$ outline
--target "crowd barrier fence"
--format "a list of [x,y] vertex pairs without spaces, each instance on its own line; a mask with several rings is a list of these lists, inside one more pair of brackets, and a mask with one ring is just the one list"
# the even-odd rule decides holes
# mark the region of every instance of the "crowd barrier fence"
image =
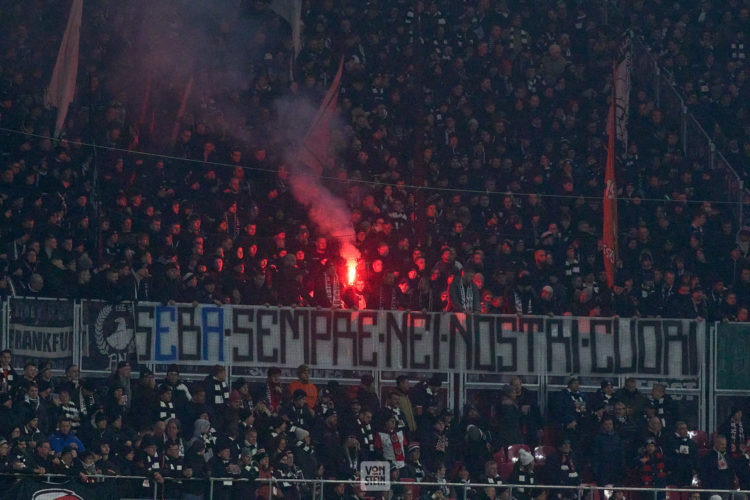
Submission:
[[[672,73],[662,68],[651,50],[640,36],[634,36],[631,40],[633,61],[632,70],[632,79],[634,83],[634,91],[643,89],[654,99],[656,108],[663,112],[665,124],[672,130],[677,130],[686,161],[691,164],[697,163],[711,171],[714,178],[718,179],[715,195],[725,198],[718,200],[729,204],[729,210],[735,221],[737,231],[744,226],[743,206],[746,198],[743,179],[717,148],[714,140],[688,108],[683,97],[680,93]],[[693,179],[695,183],[701,179]]]
[[[363,489],[367,499],[390,499],[392,494],[408,489],[430,489],[444,487],[456,494],[449,499],[466,500],[474,493],[490,487],[507,493],[507,498],[513,498],[513,492],[531,490],[531,498],[535,498],[534,491],[574,492],[566,497],[581,500],[610,500],[615,492],[623,492],[625,500],[688,500],[692,494],[700,494],[704,499],[716,494],[725,500],[746,498],[750,491],[735,489],[724,490],[695,487],[643,487],[584,484],[577,486],[551,485],[538,484],[534,485],[505,483],[499,484],[455,482],[409,481],[388,481],[375,487],[363,480],[295,479],[256,478],[257,489],[267,486],[268,500],[275,498],[274,491],[279,491],[283,484],[300,486],[307,485],[306,491],[310,492],[310,500],[324,500],[329,489],[341,484]],[[161,483],[157,483],[151,479],[153,494],[125,497],[119,496],[120,488],[111,497],[113,491],[103,491],[98,485],[121,481],[148,481],[149,477],[134,475],[88,475],[88,485],[73,477],[59,474],[17,474],[1,473],[0,477],[18,480],[15,486],[5,491],[19,491],[19,486],[31,486],[24,490],[33,491],[41,498],[43,493],[49,494],[52,490],[66,498],[81,498],[85,500],[112,498],[123,500],[156,500],[161,497]],[[201,482],[207,485],[207,492],[203,495],[204,500],[213,500],[219,482],[223,486],[245,483],[249,480],[237,477],[194,479],[179,479],[164,477],[164,482]],[[80,487],[89,486],[88,490]],[[29,482],[24,485],[18,483]]]

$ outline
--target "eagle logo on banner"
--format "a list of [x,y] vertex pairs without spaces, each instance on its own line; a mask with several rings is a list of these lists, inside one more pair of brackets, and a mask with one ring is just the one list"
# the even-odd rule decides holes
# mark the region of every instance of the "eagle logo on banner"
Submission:
[[84,500],[83,498],[71,490],[57,488],[55,489],[49,489],[39,490],[35,492],[31,499],[32,500]]
[[117,305],[107,305],[102,308],[97,317],[95,325],[95,339],[97,348],[102,355],[108,356],[125,354],[132,349],[134,342],[134,330],[132,322],[132,313],[128,306],[123,304]]

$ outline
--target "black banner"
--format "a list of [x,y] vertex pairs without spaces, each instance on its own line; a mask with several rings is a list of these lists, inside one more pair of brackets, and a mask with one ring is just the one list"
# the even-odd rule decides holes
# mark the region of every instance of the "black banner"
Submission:
[[72,301],[62,300],[49,300],[30,298],[10,298],[9,307],[10,314],[8,336],[8,346],[13,352],[15,366],[22,366],[30,360],[40,363],[50,362],[54,369],[64,370],[67,366],[73,363],[74,342],[73,333],[74,305]]
[[136,361],[135,326],[132,303],[111,304],[95,301],[82,301],[82,346],[81,369],[89,371],[111,371],[112,367],[122,360],[128,360],[134,365]]

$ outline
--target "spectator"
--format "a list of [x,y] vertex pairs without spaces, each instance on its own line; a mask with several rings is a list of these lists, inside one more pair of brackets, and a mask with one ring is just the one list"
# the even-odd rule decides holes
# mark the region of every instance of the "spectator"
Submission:
[[393,391],[399,412],[407,426],[408,433],[414,433],[417,429],[416,418],[415,420],[416,414],[413,403],[410,396],[409,383],[408,377],[401,375],[397,378],[397,385],[395,390]]
[[597,484],[605,485],[610,484],[617,485],[621,484],[623,478],[622,474],[625,464],[625,458],[623,445],[621,439],[614,430],[614,424],[613,419],[609,416],[605,416],[601,423],[601,429],[596,435],[594,440],[592,461],[594,476],[596,480]]
[[216,409],[229,400],[229,389],[226,380],[226,370],[224,366],[219,365],[215,365],[212,370],[210,375],[207,376],[204,382],[204,386],[206,389],[206,401],[209,407]]
[[729,416],[725,422],[719,427],[718,432],[728,438],[729,451],[731,456],[736,458],[742,455],[745,446],[747,442],[744,431],[743,414],[742,410],[737,407],[732,407]]
[[[550,456],[547,460],[545,472],[550,485],[578,486],[581,481],[579,474],[577,458],[573,452],[571,442],[568,438],[563,438],[558,445],[557,451]],[[575,495],[575,490],[568,489],[558,490],[557,496],[560,498],[569,498]]]
[[629,416],[633,418],[642,414],[645,405],[647,400],[645,396],[638,390],[636,378],[631,377],[626,378],[624,386],[616,391],[615,395],[615,399],[624,403],[625,407],[630,409]]
[[733,488],[734,476],[734,467],[727,449],[727,439],[722,435],[717,435],[714,439],[714,444],[712,450],[701,459],[700,468],[700,478],[702,483],[702,487],[708,489],[727,490]]
[[10,350],[6,349],[0,352],[0,373],[2,376],[2,383],[1,388],[3,392],[12,394],[16,391],[14,386],[18,381],[18,377],[14,369],[11,364],[12,354]]
[[[514,465],[512,474],[509,481],[512,484],[533,486],[536,484],[534,456],[528,451],[521,449],[519,453],[519,458]],[[524,486],[515,489],[515,494],[519,500],[529,500],[537,496],[538,491]]]
[[580,434],[580,427],[586,412],[586,405],[584,397],[579,391],[579,380],[575,377],[571,377],[568,381],[566,388],[560,391],[555,400],[555,406],[553,411],[559,425],[560,425],[564,435],[577,442]]
[[369,374],[361,375],[360,384],[357,390],[357,398],[363,408],[368,409],[374,414],[378,413],[380,409],[380,402],[375,390],[373,376]]
[[516,399],[516,391],[512,386],[508,385],[503,390],[500,401],[496,411],[497,415],[497,438],[504,446],[508,446],[525,442],[521,425],[522,411]]
[[269,410],[273,413],[277,413],[282,404],[284,391],[280,381],[281,370],[276,367],[271,367],[267,373],[267,380],[261,395],[262,400],[266,401]]
[[74,448],[79,452],[84,452],[86,449],[82,442],[73,433],[71,421],[66,418],[61,418],[58,422],[58,428],[57,432],[51,435],[49,439],[49,444],[51,449],[54,453],[59,455],[62,451],[62,449],[69,446]]
[[475,274],[473,270],[467,269],[463,269],[460,275],[460,279],[453,279],[449,287],[449,310],[456,312],[480,312],[480,306],[481,302],[478,288],[474,281]]
[[648,438],[645,443],[644,447],[644,451],[638,459],[640,463],[640,476],[642,483],[648,487],[665,487],[667,475],[665,463],[660,448],[653,438]]
[[406,466],[407,441],[403,432],[396,429],[396,418],[392,415],[385,420],[383,429],[375,437],[375,446],[381,459],[389,461],[392,467],[400,470]]
[[421,448],[419,442],[412,442],[408,444],[407,449],[405,464],[404,468],[400,471],[400,477],[413,479],[417,482],[425,481],[425,470],[421,462]]
[[602,380],[600,386],[601,386],[599,390],[591,396],[590,403],[591,407],[594,408],[604,405],[606,414],[614,414],[614,406],[616,400],[612,382],[609,380]]
[[167,369],[167,376],[163,383],[172,389],[172,398],[175,408],[180,409],[184,407],[192,398],[189,388],[184,381],[180,379],[179,366],[175,364],[170,364]]
[[290,394],[294,394],[297,390],[302,390],[305,394],[305,401],[309,409],[315,407],[318,397],[318,392],[317,387],[309,380],[310,372],[308,365],[300,365],[297,370],[298,379],[290,383],[288,389]]
[[686,487],[692,485],[692,481],[698,470],[698,453],[696,445],[689,437],[687,423],[678,420],[675,425],[675,432],[666,438],[664,448],[664,453],[668,476],[668,480],[669,484]]

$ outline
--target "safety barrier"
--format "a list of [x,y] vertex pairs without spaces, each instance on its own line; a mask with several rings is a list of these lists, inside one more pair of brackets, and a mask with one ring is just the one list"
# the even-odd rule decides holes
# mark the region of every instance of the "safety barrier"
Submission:
[[[683,488],[673,487],[651,488],[643,487],[583,484],[581,486],[473,483],[468,482],[388,481],[384,484],[371,484],[362,480],[348,480],[259,478],[255,480],[256,490],[266,486],[268,500],[275,498],[274,492],[281,492],[284,488],[305,486],[311,500],[325,500],[327,491],[341,484],[365,491],[365,498],[381,498],[383,492],[400,493],[406,490],[436,489],[441,488],[450,491],[449,499],[466,500],[476,492],[489,488],[508,493],[506,498],[514,498],[513,492],[531,493],[526,498],[535,498],[539,495],[532,493],[545,491],[572,492],[565,497],[581,500],[610,500],[615,492],[623,492],[625,500],[687,500],[693,493],[708,496],[717,495],[725,499],[738,495],[748,495],[750,491],[738,489],[726,490],[705,489],[697,487]],[[39,494],[54,490],[64,498],[80,498],[84,500],[109,498],[106,491],[92,488],[88,491],[79,487],[84,483],[65,475],[57,474],[42,474],[38,475],[1,473],[0,477],[19,480],[14,489],[10,487],[9,492],[22,491],[17,486],[24,481],[30,481],[28,491]],[[165,477],[163,481],[200,482],[206,486],[203,499],[213,500],[219,482],[223,487],[231,484],[233,489],[238,483],[248,483],[247,479],[233,477],[196,479],[178,479]],[[128,481],[144,482],[150,479],[145,476],[88,475],[87,479],[99,484],[107,482]],[[119,487],[114,498],[124,499],[161,499],[161,484],[152,480],[153,496],[122,497]]]
[[[445,487],[454,491],[456,495],[454,500],[467,500],[473,492],[480,491],[486,488],[492,488],[498,491],[507,491],[507,498],[513,498],[513,492],[542,491],[569,491],[575,493],[568,498],[575,497],[579,500],[609,500],[615,492],[624,492],[626,500],[657,500],[661,499],[672,500],[681,500],[685,494],[684,500],[691,494],[719,495],[725,500],[733,495],[747,495],[750,491],[739,490],[717,490],[697,488],[684,488],[672,487],[656,488],[615,486],[611,485],[599,486],[591,484],[583,484],[579,486],[510,484],[431,482],[427,481],[419,482],[402,482],[390,482],[390,491],[397,490],[431,488],[438,488]],[[278,487],[282,482],[293,484],[304,484],[313,485],[312,489],[315,493],[313,500],[325,500],[325,489],[341,484],[346,484],[352,487],[361,487],[365,492],[365,498],[378,498],[380,497],[367,495],[367,483],[360,480],[330,480],[284,479],[268,478],[255,481],[268,484],[268,499],[271,500],[274,486]],[[539,495],[531,494],[526,498],[535,498]],[[374,495],[378,495],[378,490],[373,490]]]
[[[642,37],[634,36],[631,41],[633,60],[632,78],[634,83],[634,90],[644,90],[654,99],[655,105],[664,115],[664,122],[670,129],[678,131],[686,163],[691,164],[696,163],[712,172],[712,177],[717,181],[713,200],[722,197],[729,203],[729,209],[737,225],[736,230],[744,226],[744,210],[745,192],[743,180],[735,169],[717,149],[714,141],[697,119],[689,110],[676,85],[673,75],[661,67]],[[700,183],[701,179],[693,179],[693,183]]]

